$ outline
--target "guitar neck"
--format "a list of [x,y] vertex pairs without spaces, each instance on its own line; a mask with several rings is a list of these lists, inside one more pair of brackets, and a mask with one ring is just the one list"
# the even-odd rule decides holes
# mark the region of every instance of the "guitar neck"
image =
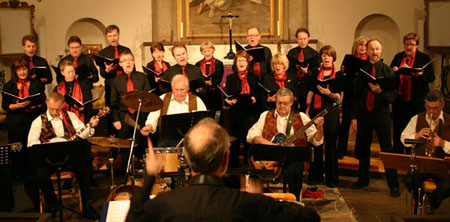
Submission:
[[294,141],[301,135],[310,127],[314,124],[314,120],[318,119],[317,118],[325,116],[329,111],[325,109],[323,110],[309,121],[309,122],[299,129],[292,135],[285,140],[281,145],[283,146],[287,146],[293,144]]
[[[69,138],[68,141],[73,141],[77,139],[84,131],[89,128],[89,124],[91,123],[86,123],[88,124],[85,124],[83,128],[82,128]],[[97,117],[96,115],[95,118],[99,119],[98,115]]]

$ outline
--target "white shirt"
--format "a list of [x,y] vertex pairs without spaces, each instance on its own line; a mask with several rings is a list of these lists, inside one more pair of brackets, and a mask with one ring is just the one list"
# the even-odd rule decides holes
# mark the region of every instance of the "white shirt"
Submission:
[[[247,139],[247,143],[252,143],[254,138],[258,136],[262,137],[262,132],[264,128],[265,122],[266,117],[269,111],[264,111],[260,116],[259,120],[252,126],[248,132]],[[311,125],[305,132],[307,137],[307,141],[315,146],[320,146],[323,142],[323,137],[318,141],[315,140],[314,136],[317,130],[315,126],[316,125]],[[288,116],[284,117],[280,117],[277,112],[275,110],[274,115],[277,121],[277,132],[285,133],[286,131],[287,124],[288,120]],[[305,114],[301,112],[300,111],[300,116],[303,123],[304,124],[308,123],[311,119]],[[291,130],[290,135],[294,135],[294,127],[291,127]]]
[[[40,115],[32,122],[28,136],[28,142],[27,147],[31,147],[35,144],[40,144],[40,138],[42,126],[42,120]],[[58,117],[53,118],[47,110],[46,114],[49,122],[51,123],[55,132],[56,137],[64,138],[64,133],[63,120],[61,115]],[[68,111],[68,115],[70,119],[75,130],[78,131],[84,127],[84,123],[72,112]],[[90,137],[95,134],[95,129],[89,126],[79,137],[83,139]]]
[[[189,98],[187,95],[184,101],[180,102],[179,102],[175,100],[173,94],[172,96],[168,107],[167,114],[168,115],[173,114],[188,113],[189,111]],[[145,125],[149,125],[149,123],[152,127],[151,133],[153,134],[157,131],[158,121],[161,114],[161,110],[156,110],[158,111],[151,112],[148,114],[147,119],[145,123]],[[196,98],[197,102],[197,111],[205,111],[207,110],[205,105],[201,99],[197,96]],[[160,99],[164,101],[166,94],[160,95]]]
[[[418,115],[414,115],[416,116],[413,116],[404,130],[401,135],[401,141],[405,147],[412,147],[412,144],[405,144],[405,139],[415,139],[416,131],[416,127],[417,123]],[[448,141],[444,141],[444,145],[443,149],[445,153],[450,154],[450,142]],[[444,119],[443,112],[442,110],[438,118],[439,119],[444,123]],[[428,124],[431,125],[431,121],[428,115],[425,115],[425,119]]]

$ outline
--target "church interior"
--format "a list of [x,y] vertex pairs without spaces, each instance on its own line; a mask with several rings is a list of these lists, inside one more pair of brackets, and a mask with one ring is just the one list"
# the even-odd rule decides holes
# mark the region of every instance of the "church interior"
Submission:
[[[120,44],[129,48],[134,55],[136,72],[144,72],[142,67],[152,60],[151,45],[155,42],[161,42],[165,47],[164,60],[173,65],[177,63],[170,48],[178,42],[186,44],[189,65],[203,59],[200,43],[210,40],[215,46],[214,57],[223,62],[225,74],[220,84],[226,82],[226,76],[232,73],[233,59],[226,58],[229,51],[236,52],[234,41],[247,45],[247,28],[258,27],[261,35],[260,44],[268,47],[273,55],[277,53],[287,54],[289,50],[297,46],[296,31],[300,27],[309,29],[309,46],[317,51],[327,44],[333,46],[336,52],[335,66],[340,67],[346,54],[350,54],[354,40],[360,36],[379,39],[382,43],[383,51],[380,57],[388,66],[397,53],[404,50],[403,37],[409,33],[416,33],[420,38],[417,49],[431,57],[436,79],[428,84],[429,89],[441,91],[450,108],[449,80],[450,30],[450,0],[380,0],[376,1],[364,0],[357,1],[349,0],[334,1],[330,0],[224,0],[220,1],[200,0],[135,0],[131,1],[85,0],[72,1],[68,0],[9,0],[0,3],[0,90],[12,77],[11,65],[23,55],[22,37],[29,34],[37,36],[37,55],[46,59],[50,66],[58,66],[62,58],[69,54],[67,42],[71,36],[78,36],[82,41],[82,52],[92,58],[109,45],[105,35],[105,28],[112,24],[120,26]],[[432,215],[414,215],[411,194],[405,186],[408,170],[398,170],[400,197],[392,198],[389,194],[389,188],[386,184],[385,168],[380,155],[381,150],[378,138],[374,132],[370,156],[370,186],[360,189],[352,189],[352,184],[358,180],[358,160],[355,148],[356,132],[350,129],[347,154],[338,160],[339,181],[336,187],[328,187],[323,183],[311,185],[304,178],[303,189],[321,189],[320,197],[301,196],[299,201],[317,212],[323,221],[450,221],[450,200],[446,199]],[[119,185],[122,178],[117,174],[111,179],[111,164],[120,169],[120,163],[110,164],[109,148],[93,144],[92,148],[93,166],[92,206],[100,215],[109,195],[112,181]],[[32,204],[25,192],[23,180],[14,178],[12,182],[15,205],[10,212],[0,212],[0,221],[47,221],[58,220],[47,213],[34,212]],[[99,81],[94,83],[91,90],[93,98],[100,97],[93,105],[93,109],[98,110],[105,106],[105,79],[99,75]],[[8,128],[4,121],[8,112],[0,108],[0,147],[8,144]],[[283,193],[283,181],[272,182],[263,182],[264,191]],[[103,118],[96,129],[95,137],[108,137],[106,118]],[[64,203],[76,210],[80,210],[81,196],[78,192],[78,197],[65,199]],[[91,221],[69,211],[64,211],[64,221]],[[52,69],[53,81],[45,86],[45,94],[50,94],[57,85],[56,74]],[[220,2],[218,6],[203,7],[204,2]],[[227,128],[227,109],[224,108],[225,128]],[[154,186],[164,187],[163,182]],[[136,161],[137,165],[143,165],[142,161]],[[246,162],[241,155],[240,163]],[[142,170],[136,177],[142,177]],[[450,111],[446,104],[446,112]]]

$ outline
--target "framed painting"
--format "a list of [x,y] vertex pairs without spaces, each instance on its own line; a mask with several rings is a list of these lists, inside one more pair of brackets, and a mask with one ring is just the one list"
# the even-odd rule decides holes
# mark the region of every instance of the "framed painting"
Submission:
[[260,30],[262,36],[271,37],[281,36],[283,31],[283,0],[177,0],[177,26],[178,40],[183,39],[217,37],[227,37],[229,34],[229,20],[221,17],[230,13],[240,17],[232,20],[233,36],[246,36],[248,27],[257,26]]

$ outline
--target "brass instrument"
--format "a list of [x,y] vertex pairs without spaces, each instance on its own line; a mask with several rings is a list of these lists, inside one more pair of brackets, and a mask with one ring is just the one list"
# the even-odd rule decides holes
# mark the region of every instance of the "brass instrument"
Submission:
[[433,146],[433,142],[436,132],[438,128],[439,123],[439,119],[434,120],[432,114],[429,114],[430,124],[430,131],[431,131],[429,136],[427,142],[425,149],[425,156],[430,157],[434,156],[436,147]]

